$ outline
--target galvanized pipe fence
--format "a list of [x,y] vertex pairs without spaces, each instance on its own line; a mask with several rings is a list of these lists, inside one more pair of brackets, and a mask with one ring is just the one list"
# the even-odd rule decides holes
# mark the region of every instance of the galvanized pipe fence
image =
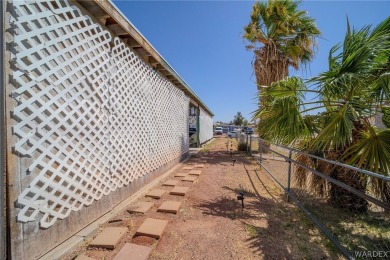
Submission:
[[326,246],[329,250],[338,251],[348,259],[363,259],[390,258],[390,204],[378,194],[376,189],[381,188],[383,192],[390,191],[390,177],[324,158],[289,147],[272,143],[253,136],[240,134],[236,137],[239,142],[245,142],[247,146],[247,153],[257,157],[261,167],[281,188],[285,193],[288,201],[296,205],[330,241]]

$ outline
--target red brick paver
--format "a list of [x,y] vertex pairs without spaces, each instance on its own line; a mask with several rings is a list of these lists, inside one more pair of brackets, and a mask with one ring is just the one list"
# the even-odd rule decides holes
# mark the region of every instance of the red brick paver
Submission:
[[168,223],[168,221],[164,220],[151,218],[147,218],[143,223],[137,230],[135,235],[138,236],[147,236],[159,239],[162,235]]
[[147,260],[152,250],[152,248],[131,243],[126,243],[114,258],[113,260]]
[[90,244],[91,247],[100,247],[110,249],[114,249],[119,242],[121,240],[128,230],[126,227],[108,227],[103,229],[103,230]]

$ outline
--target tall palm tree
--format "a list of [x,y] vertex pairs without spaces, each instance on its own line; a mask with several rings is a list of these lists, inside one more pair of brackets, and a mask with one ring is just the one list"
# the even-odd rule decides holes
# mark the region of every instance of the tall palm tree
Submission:
[[[255,113],[255,118],[262,118],[261,130],[266,138],[280,143],[291,144],[331,159],[341,159],[346,162],[388,176],[390,175],[390,129],[381,130],[372,125],[369,119],[384,108],[388,106],[390,98],[390,17],[374,28],[367,26],[359,30],[351,30],[348,22],[348,29],[343,44],[339,44],[330,49],[329,60],[329,70],[309,80],[314,88],[308,89],[301,79],[294,77],[275,82],[259,95],[266,97],[267,103]],[[369,180],[351,172],[341,171],[341,168],[327,168],[328,172],[332,177],[348,183],[357,189],[365,191],[369,182],[372,185],[371,189],[385,201],[390,202],[390,188],[388,184],[377,180]],[[354,209],[362,211],[367,210],[367,204],[350,194],[343,192],[335,186],[330,185],[331,202],[343,206],[351,206],[351,202],[355,202]],[[317,92],[317,100],[309,102],[305,101],[305,92]],[[304,184],[307,180],[304,169],[298,169],[299,183]],[[325,171],[325,167],[302,156],[301,160]],[[318,180],[314,180],[311,185],[320,193],[324,193],[324,185],[320,186]],[[320,109],[324,111],[314,117],[306,113]]]
[[297,69],[300,65],[311,61],[314,55],[315,37],[319,36],[320,32],[315,23],[314,19],[310,18],[306,11],[299,10],[300,2],[289,0],[269,0],[267,3],[263,2],[256,2],[253,7],[249,23],[244,29],[245,31],[244,38],[250,42],[248,49],[254,49],[255,56],[255,60],[253,64],[258,88],[260,92],[262,86],[269,86],[274,82],[282,79],[288,75],[288,69],[290,65]]

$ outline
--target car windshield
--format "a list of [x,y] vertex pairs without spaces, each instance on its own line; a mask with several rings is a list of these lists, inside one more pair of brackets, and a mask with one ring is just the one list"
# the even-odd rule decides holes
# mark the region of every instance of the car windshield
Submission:
[[216,130],[222,130],[222,128],[220,127],[216,127]]

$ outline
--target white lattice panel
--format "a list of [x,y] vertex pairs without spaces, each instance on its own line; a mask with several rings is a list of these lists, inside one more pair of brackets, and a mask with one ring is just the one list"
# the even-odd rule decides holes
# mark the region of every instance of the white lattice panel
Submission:
[[167,80],[155,72],[118,38],[113,36],[106,28],[97,23],[77,7],[66,1],[14,1],[11,25],[15,29],[13,67],[13,78],[15,89],[12,95],[19,103],[12,112],[16,121],[13,130],[18,139],[14,150],[21,156],[32,157],[32,162],[22,176],[33,176],[32,182],[22,191],[17,201],[20,208],[18,220],[22,222],[33,221],[40,217],[40,225],[45,228],[50,227],[56,220],[65,218],[73,211],[77,211],[115,190],[156,169],[188,151],[188,114],[189,98]]
[[200,107],[199,120],[200,129],[199,138],[201,140],[199,140],[201,144],[209,140],[213,137],[213,118],[201,108]]

